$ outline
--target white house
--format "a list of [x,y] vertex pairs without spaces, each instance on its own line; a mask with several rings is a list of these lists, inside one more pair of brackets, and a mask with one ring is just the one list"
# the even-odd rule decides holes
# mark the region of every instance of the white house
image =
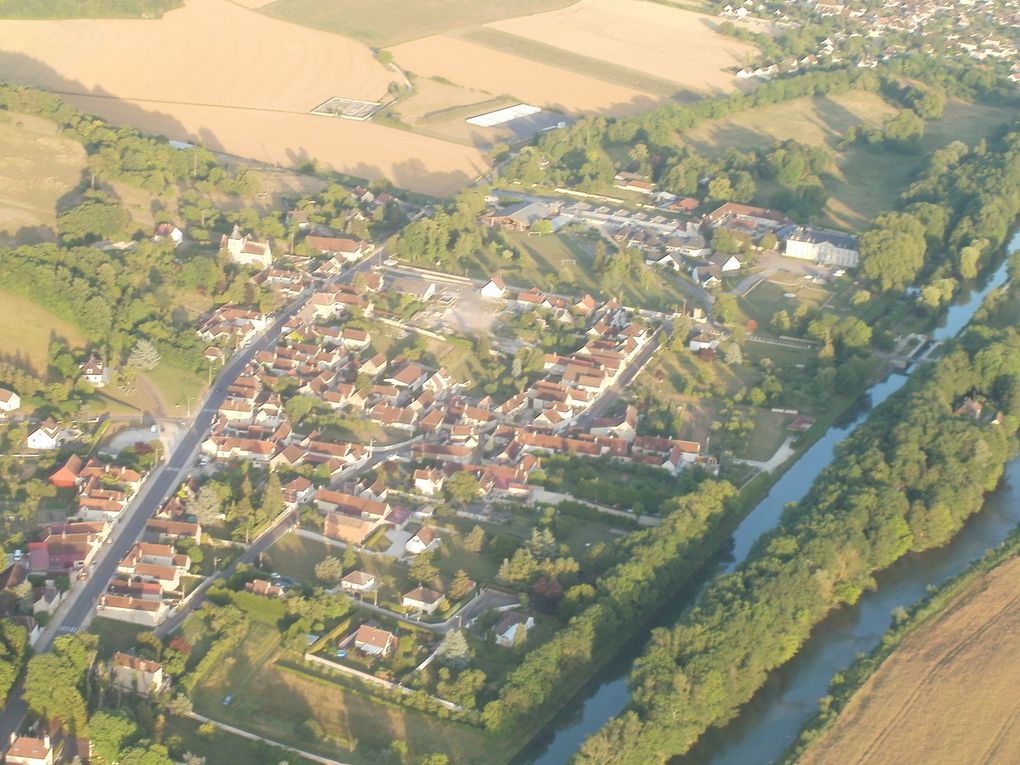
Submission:
[[481,288],[480,292],[481,296],[490,299],[499,299],[503,298],[506,292],[506,285],[500,277],[494,276]]
[[268,241],[263,242],[250,235],[241,235],[239,228],[236,224],[230,236],[224,235],[221,240],[221,249],[226,249],[231,261],[244,265],[256,266],[261,269],[266,269],[272,265],[272,251]]
[[377,585],[377,580],[375,576],[363,571],[357,570],[351,572],[343,577],[341,581],[341,586],[344,592],[362,594],[376,589]]
[[62,440],[60,428],[52,419],[49,419],[40,424],[38,428],[28,435],[26,442],[28,448],[36,450],[52,450],[58,448]]
[[742,266],[742,261],[736,255],[722,252],[716,252],[707,260],[711,265],[716,267],[723,273],[739,270]]
[[856,237],[846,234],[801,226],[794,229],[786,238],[784,249],[784,256],[806,260],[825,265],[834,265],[846,268],[858,267],[860,257]]
[[182,230],[172,223],[163,223],[156,227],[152,240],[154,242],[158,242],[169,239],[173,244],[175,248],[180,246],[183,242],[184,235]]
[[54,751],[53,744],[48,733],[41,738],[22,736],[12,733],[9,747],[6,752],[4,761],[10,765],[54,765]]
[[20,408],[21,402],[20,396],[16,393],[6,389],[0,388],[0,412],[7,413],[13,412]]
[[117,651],[112,658],[110,663],[112,674],[113,685],[128,692],[146,697],[153,693],[157,693],[164,689],[168,681],[161,664]]
[[433,549],[439,544],[440,540],[431,527],[423,526],[405,543],[405,550],[412,555],[416,555],[428,550]]
[[533,628],[535,623],[533,617],[519,612],[509,612],[503,616],[494,629],[496,644],[503,647],[512,647],[525,640],[529,631]]
[[434,469],[416,469],[414,475],[414,487],[417,492],[426,496],[435,496],[442,488],[445,482],[445,476],[441,471]]
[[689,340],[688,347],[691,351],[711,350],[717,350],[720,341],[719,336],[705,332],[701,332]]
[[437,610],[444,600],[444,595],[440,592],[424,587],[419,587],[403,595],[401,605],[406,609],[431,615]]
[[83,379],[94,387],[99,388],[104,387],[110,380],[110,374],[108,369],[102,360],[93,353],[87,360],[80,365],[80,371]]

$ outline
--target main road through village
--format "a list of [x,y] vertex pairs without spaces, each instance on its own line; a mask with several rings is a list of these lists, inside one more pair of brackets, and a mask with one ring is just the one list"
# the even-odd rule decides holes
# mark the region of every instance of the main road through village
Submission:
[[[276,316],[274,321],[251,343],[236,353],[224,366],[191,423],[166,458],[150,475],[137,496],[119,518],[105,545],[98,555],[88,578],[76,584],[34,647],[36,654],[49,650],[58,635],[76,632],[86,625],[101,595],[106,591],[119,563],[141,537],[146,524],[166,498],[176,489],[194,460],[200,445],[207,436],[217,412],[226,397],[229,383],[241,373],[255,354],[272,346],[277,340],[283,327],[308,301],[314,290],[309,287]],[[22,697],[23,682],[19,681],[11,690],[7,704],[0,714],[0,741],[5,741],[18,731],[26,715],[27,708]],[[340,280],[350,282],[356,274],[367,271],[381,262],[383,255],[381,251],[348,270]]]

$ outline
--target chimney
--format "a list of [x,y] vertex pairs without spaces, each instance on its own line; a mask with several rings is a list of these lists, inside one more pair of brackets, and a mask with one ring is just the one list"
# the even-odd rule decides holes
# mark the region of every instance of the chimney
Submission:
[[15,742],[17,738],[17,734],[13,731],[10,735],[10,743],[12,746]]
[[46,750],[50,750],[51,746],[51,741],[50,736],[47,731],[44,735],[43,740],[44,746]]

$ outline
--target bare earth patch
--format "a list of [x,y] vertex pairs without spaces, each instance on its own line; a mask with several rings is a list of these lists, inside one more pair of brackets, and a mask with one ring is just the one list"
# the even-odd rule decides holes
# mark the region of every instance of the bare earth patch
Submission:
[[596,112],[612,115],[631,114],[654,107],[657,100],[642,91],[602,81],[454,38],[437,35],[402,44],[390,49],[399,65],[419,75],[442,77],[460,86],[486,92],[494,96],[507,95],[528,103],[569,113],[587,113]]
[[739,81],[725,68],[742,67],[747,58],[758,53],[754,46],[721,35],[714,31],[719,22],[715,17],[639,0],[582,0],[574,5],[555,11],[499,21],[486,25],[492,28],[673,81],[697,91],[729,91],[736,88]]
[[908,762],[941,765],[1012,763],[1020,761],[1020,703],[1015,692],[1020,682],[1020,664],[1015,659],[1020,646],[1020,559],[1013,559],[977,581],[938,617],[909,636],[848,703],[836,722],[802,756],[798,765],[901,765]]
[[308,111],[333,96],[381,100],[395,74],[379,64],[364,44],[261,15],[227,0],[190,0],[184,8],[167,13],[161,20],[98,20],[0,21],[0,56],[5,78],[58,91],[78,107],[112,121],[181,140],[200,141],[212,149],[290,167],[312,156],[331,169],[371,179],[389,177],[397,184],[421,191],[448,194],[475,178],[487,165],[479,151],[375,125],[313,116]]

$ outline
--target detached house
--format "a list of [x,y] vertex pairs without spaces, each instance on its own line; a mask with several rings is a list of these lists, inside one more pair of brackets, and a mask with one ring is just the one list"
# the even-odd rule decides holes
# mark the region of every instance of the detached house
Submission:
[[21,736],[12,733],[10,745],[5,754],[4,762],[10,765],[53,765],[55,754],[53,743],[48,733],[41,738]]
[[441,540],[436,534],[433,529],[427,526],[422,526],[405,544],[405,549],[409,554],[416,555],[428,550],[433,549],[437,546]]
[[0,413],[9,413],[15,411],[20,408],[21,404],[20,396],[16,393],[8,389],[0,388]]
[[57,424],[51,419],[47,419],[28,435],[26,440],[26,444],[30,449],[44,451],[52,450],[58,448],[62,440],[61,430]]
[[440,606],[444,599],[444,595],[440,592],[424,587],[419,587],[403,595],[401,605],[409,611],[417,612],[432,615]]
[[509,612],[503,616],[494,628],[496,644],[502,647],[513,647],[526,640],[528,632],[533,628],[535,623],[533,617],[519,612]]
[[388,657],[394,653],[398,644],[397,637],[388,631],[362,624],[354,635],[354,647],[363,653],[369,655]]
[[168,679],[164,674],[161,664],[117,651],[112,658],[110,665],[114,687],[145,697],[153,693],[158,693],[167,685]]
[[110,380],[110,375],[108,369],[99,357],[93,354],[84,362],[79,367],[82,378],[96,388],[104,387]]
[[239,228],[236,224],[230,236],[224,235],[221,240],[221,248],[226,250],[231,261],[245,266],[255,266],[262,270],[270,267],[272,263],[272,251],[268,241],[261,241],[250,235],[242,235]]

